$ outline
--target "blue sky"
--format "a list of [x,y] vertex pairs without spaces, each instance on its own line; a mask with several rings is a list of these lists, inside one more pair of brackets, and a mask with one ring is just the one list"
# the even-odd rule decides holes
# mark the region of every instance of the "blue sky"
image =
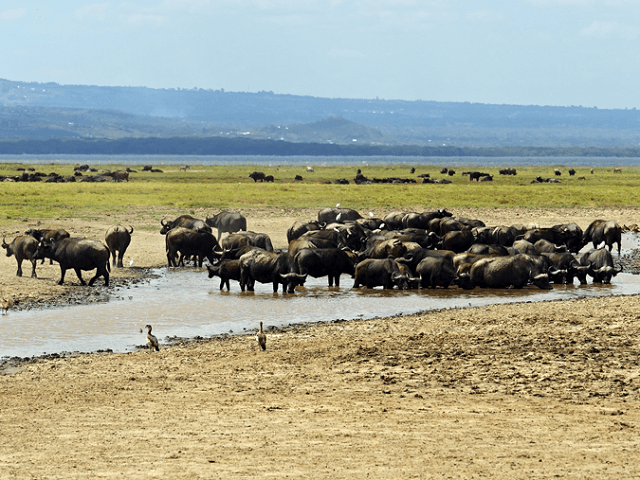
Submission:
[[578,105],[602,108],[640,108],[640,0],[518,0],[500,1],[424,0],[302,0],[160,0],[91,2],[74,0],[0,1],[0,77],[12,80],[114,86],[145,86],[155,88],[197,88],[252,92],[264,90],[276,93],[336,98],[367,98],[478,102],[482,103],[538,105]]

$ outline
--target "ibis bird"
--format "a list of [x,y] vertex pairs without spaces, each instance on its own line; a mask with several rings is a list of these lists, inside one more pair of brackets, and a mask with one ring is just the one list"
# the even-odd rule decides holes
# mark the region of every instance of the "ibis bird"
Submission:
[[267,337],[263,330],[263,323],[261,320],[260,324],[260,328],[257,334],[256,335],[256,339],[262,350],[266,350],[266,343]]
[[145,327],[148,331],[146,335],[148,349],[155,349],[155,351],[159,351],[159,346],[157,338],[151,333],[152,329],[152,325],[146,325]]

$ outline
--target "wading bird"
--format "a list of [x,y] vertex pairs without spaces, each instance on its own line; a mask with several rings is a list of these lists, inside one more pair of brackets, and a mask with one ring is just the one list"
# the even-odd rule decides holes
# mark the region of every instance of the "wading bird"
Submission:
[[159,352],[159,346],[157,338],[153,335],[151,333],[152,329],[152,325],[146,325],[145,327],[148,331],[146,335],[148,349],[154,349]]
[[263,330],[263,322],[260,322],[260,327],[259,331],[256,335],[256,339],[262,350],[266,350],[266,342],[267,338],[266,335]]

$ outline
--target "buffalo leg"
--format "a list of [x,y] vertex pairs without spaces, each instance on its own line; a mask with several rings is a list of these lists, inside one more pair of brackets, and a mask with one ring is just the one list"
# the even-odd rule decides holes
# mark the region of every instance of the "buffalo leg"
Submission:
[[37,278],[36,269],[37,260],[33,259],[31,260],[32,266],[32,272],[31,277],[33,278]]
[[74,268],[75,271],[78,278],[79,278],[81,285],[86,285],[86,283],[82,277],[81,269],[77,268]]
[[117,267],[119,268],[123,268],[123,263],[124,251],[120,250],[122,251],[118,251]]
[[19,277],[22,277],[22,259],[17,259],[18,268],[17,272],[17,276]]
[[109,274],[103,269],[98,268],[96,272],[96,274],[89,282],[89,286],[92,286],[97,279],[101,276],[104,278],[105,282],[105,286],[109,286]]
[[66,268],[64,268],[61,264],[61,277],[58,283],[60,285],[62,285],[64,281],[64,279],[66,272]]

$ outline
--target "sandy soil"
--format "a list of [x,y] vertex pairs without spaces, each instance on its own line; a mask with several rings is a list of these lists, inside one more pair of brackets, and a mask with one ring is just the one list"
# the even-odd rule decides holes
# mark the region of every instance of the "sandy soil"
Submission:
[[[240,477],[345,478],[630,478],[640,476],[637,452],[640,441],[640,338],[640,297],[633,296],[462,309],[454,308],[417,315],[270,329],[266,352],[259,350],[253,336],[227,336],[200,342],[190,341],[154,352],[82,355],[74,358],[39,358],[0,378],[0,478],[236,478]],[[150,214],[55,222],[77,236],[102,239],[107,226],[136,218],[133,242],[125,260],[134,259],[133,268],[113,269],[113,284],[144,273],[144,268],[165,264],[163,237],[158,233],[161,210]],[[101,294],[105,287],[79,287],[74,272],[68,272],[65,286],[57,286],[59,266],[38,265],[38,279],[28,278],[31,266],[23,266],[26,276],[16,279],[14,258],[0,260],[0,296],[11,299],[13,308],[27,308],[38,302]],[[583,229],[594,218],[612,218],[626,225],[638,223],[638,209],[573,210],[467,210],[453,213],[482,219],[489,225],[536,222],[543,226],[575,220]],[[285,247],[285,230],[295,219],[312,219],[315,211],[246,211],[250,229],[270,234],[276,247]],[[30,220],[5,229],[8,239],[37,223]]]

